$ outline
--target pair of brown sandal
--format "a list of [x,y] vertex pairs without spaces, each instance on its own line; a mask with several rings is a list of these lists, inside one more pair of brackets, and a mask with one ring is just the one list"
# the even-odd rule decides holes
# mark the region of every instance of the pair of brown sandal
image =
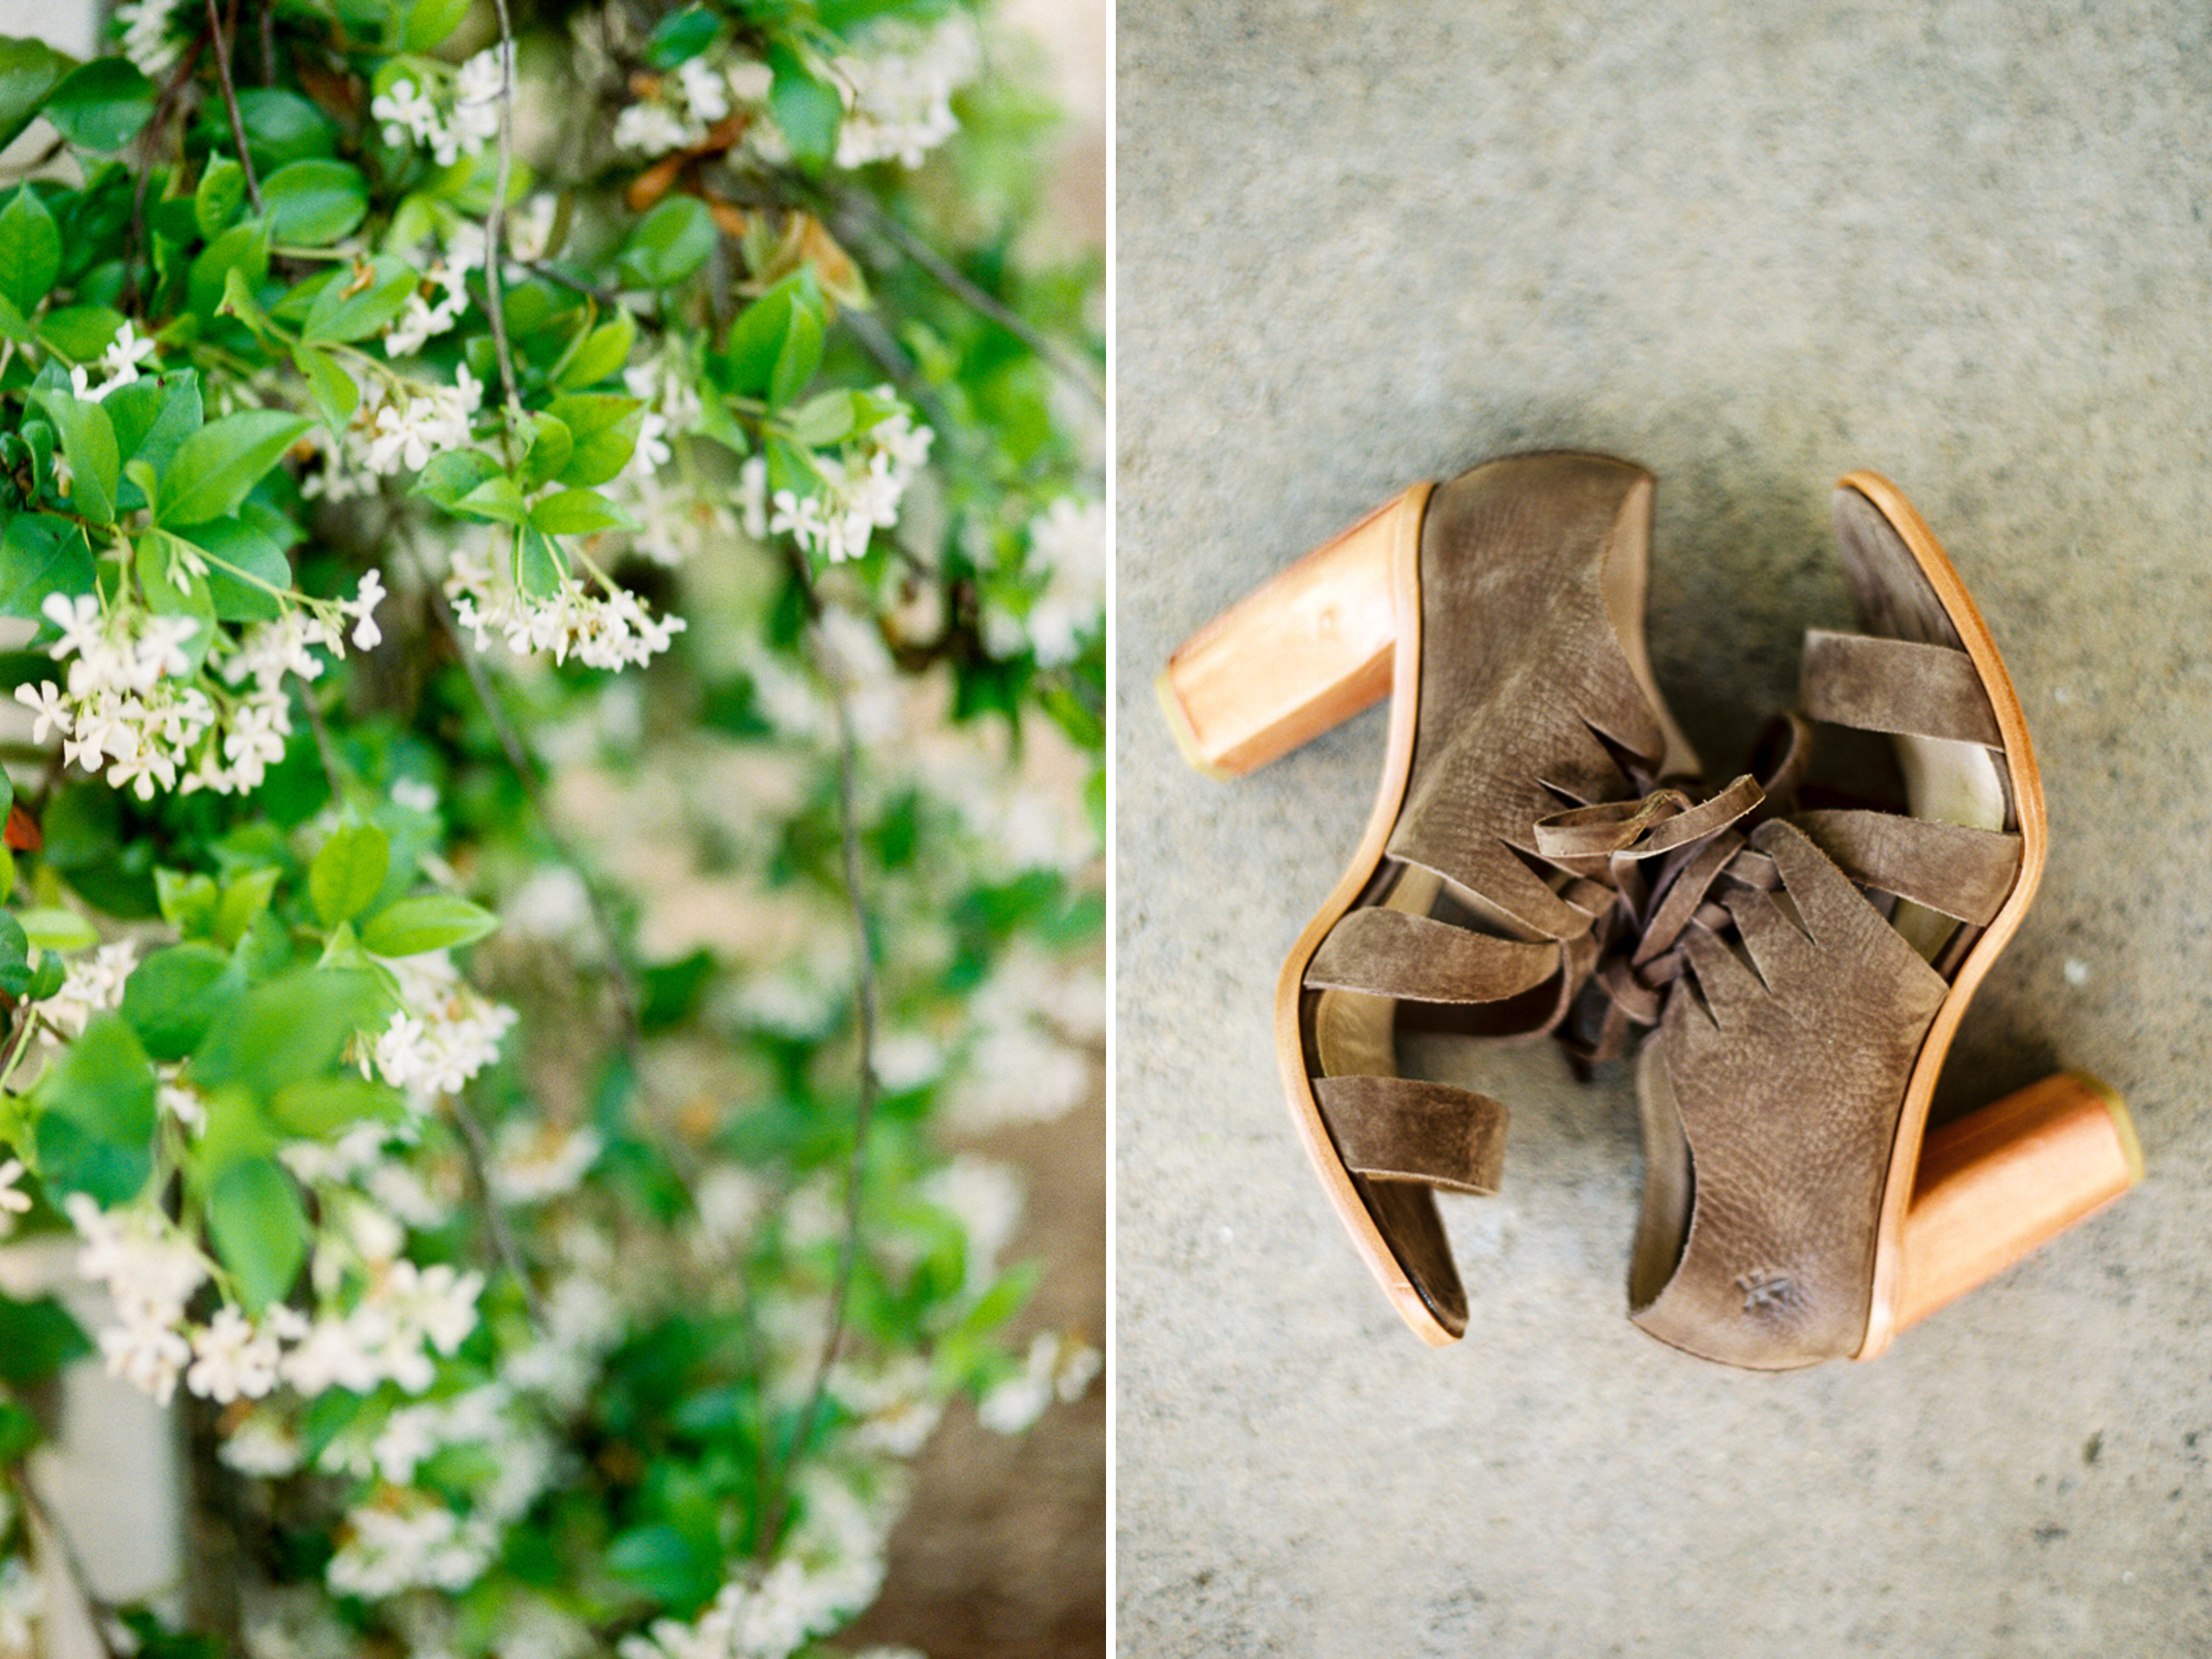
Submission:
[[[1657,1338],[1706,1358],[1765,1370],[1880,1354],[1896,1333],[2120,1194],[2141,1172],[2125,1108],[2103,1085],[2069,1071],[1924,1135],[1933,1087],[1966,1004],[2032,899],[2047,843],[2042,795],[2021,707],[1990,634],[1935,537],[1895,487],[1870,472],[1844,478],[1834,496],[1835,533],[1863,633],[1808,634],[1799,710],[1774,723],[1747,773],[1713,790],[1663,705],[1643,643],[1653,480],[1641,468],[1595,455],[1508,457],[1402,495],[1251,595],[1185,644],[1162,677],[1163,701],[1191,758],[1221,774],[1245,773],[1389,694],[1389,748],[1378,804],[1349,869],[1289,955],[1278,991],[1277,1041],[1294,1121],[1334,1208],[1406,1323],[1438,1346],[1464,1333],[1468,1307],[1432,1194],[1496,1190],[1508,1112],[1497,1100],[1399,1073],[1394,1037],[1404,1012],[1444,1010],[1454,1030],[1501,1039],[1554,1033],[1587,1059],[1613,1056],[1647,1030],[1637,1063],[1647,1175],[1629,1272],[1631,1317]],[[1876,803],[1822,792],[1809,779],[1814,722],[1889,734],[1901,798]]]

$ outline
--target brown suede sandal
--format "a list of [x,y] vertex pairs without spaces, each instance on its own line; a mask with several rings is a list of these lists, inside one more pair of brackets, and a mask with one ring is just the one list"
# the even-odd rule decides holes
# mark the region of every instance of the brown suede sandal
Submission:
[[[1638,1067],[1647,1156],[1646,1200],[1629,1275],[1632,1317],[1660,1340],[1712,1360],[1767,1371],[1881,1354],[1894,1334],[2119,1195],[2140,1176],[2140,1156],[2125,1108],[2108,1088],[2078,1073],[2062,1073],[1923,1138],[1932,1092],[1965,1006],[2031,902],[2047,853],[2045,807],[2022,709],[1989,633],[1934,535],[1893,484],[1869,472],[1845,478],[1835,496],[1835,531],[1864,635],[1809,634],[1801,695],[1806,716],[1893,737],[1907,798],[1901,810],[1801,810],[1713,840],[1660,898],[1627,966],[1605,981],[1631,1015],[1659,1021]],[[1788,810],[1809,730],[1798,720],[1784,734],[1765,810]]]
[[1758,803],[1748,778],[1705,803],[1659,780],[1694,773],[1696,762],[1661,703],[1642,641],[1653,480],[1642,469],[1600,456],[1553,454],[1496,460],[1440,487],[1417,486],[1244,601],[1179,649],[1161,680],[1162,703],[1193,761],[1216,772],[1246,772],[1391,692],[1389,746],[1374,815],[1347,872],[1290,953],[1278,987],[1277,1045],[1294,1123],[1333,1203],[1392,1302],[1417,1335],[1440,1346],[1464,1333],[1467,1302],[1433,1200],[1433,1189],[1488,1194],[1498,1185],[1507,1111],[1488,1096],[1399,1075],[1394,1038],[1402,1014],[1481,1037],[1532,1037],[1555,1028],[1621,926],[1621,872],[1642,859],[1679,855]]

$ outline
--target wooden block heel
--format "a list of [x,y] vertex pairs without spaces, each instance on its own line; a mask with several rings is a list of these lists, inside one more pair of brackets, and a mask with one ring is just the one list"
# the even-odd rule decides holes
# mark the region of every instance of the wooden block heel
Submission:
[[1906,1328],[1988,1279],[2128,1191],[2142,1176],[2142,1156],[2126,1106],[2114,1091],[2085,1073],[2064,1071],[1928,1134],[1923,1145],[1915,1189],[1904,1222],[1900,1291],[1893,1330]]
[[1243,776],[1373,704],[1391,690],[1393,653],[1400,626],[1400,596],[1395,590],[1403,541],[1417,535],[1431,486],[1424,484],[1404,493],[1266,583],[1191,637],[1173,656],[1156,683],[1164,710],[1186,757],[1198,769],[1219,777]]

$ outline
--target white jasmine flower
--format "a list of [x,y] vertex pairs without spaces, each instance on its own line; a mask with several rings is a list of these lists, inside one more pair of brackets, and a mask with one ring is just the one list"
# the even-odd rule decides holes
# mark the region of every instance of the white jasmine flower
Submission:
[[0,1164],[0,1239],[4,1239],[12,1232],[15,1216],[27,1212],[33,1207],[31,1196],[16,1186],[27,1171],[21,1159],[11,1158]]
[[503,1124],[488,1175],[493,1195],[511,1205],[541,1202],[573,1190],[603,1148],[603,1137],[588,1126],[567,1130],[517,1118]]
[[357,649],[366,650],[373,649],[382,639],[380,629],[373,619],[373,613],[385,594],[380,571],[372,568],[360,578],[354,600],[338,602],[338,610],[356,620],[350,641]]
[[296,1472],[303,1462],[303,1448],[299,1440],[274,1413],[265,1409],[251,1412],[222,1442],[218,1454],[223,1463],[241,1473],[262,1479],[280,1479]]
[[983,1425],[1004,1435],[1019,1432],[1033,1425],[1056,1394],[1066,1403],[1079,1399],[1102,1366],[1102,1358],[1094,1348],[1049,1332],[1041,1333],[1033,1339],[1023,1372],[991,1388],[978,1407],[978,1417]]
[[35,717],[32,741],[43,744],[51,733],[67,738],[73,728],[73,717],[55,682],[46,680],[35,687],[27,683],[18,686],[14,693],[17,701],[31,710]]
[[180,1371],[192,1353],[185,1339],[166,1324],[142,1317],[128,1319],[124,1325],[101,1330],[96,1341],[105,1359],[108,1375],[122,1377],[166,1407],[173,1397]]
[[196,1334],[193,1346],[196,1356],[184,1379],[193,1393],[225,1405],[239,1398],[259,1399],[272,1391],[278,1381],[279,1344],[273,1333],[256,1329],[251,1320],[233,1306],[219,1309],[212,1322]]

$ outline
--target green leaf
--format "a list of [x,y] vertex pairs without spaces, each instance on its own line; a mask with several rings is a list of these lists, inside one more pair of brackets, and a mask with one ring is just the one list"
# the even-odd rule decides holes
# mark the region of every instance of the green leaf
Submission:
[[[258,333],[266,327],[266,319],[254,296],[254,290],[267,276],[269,260],[267,224],[257,221],[232,227],[214,238],[193,262],[187,282],[190,311],[204,319],[218,316],[219,309],[227,309]],[[227,307],[234,273],[240,280],[244,308],[234,302]]]
[[328,353],[307,345],[299,345],[293,351],[294,362],[306,381],[332,432],[342,433],[350,421],[360,400],[359,388],[349,373]]
[[644,57],[649,67],[664,73],[697,57],[713,43],[720,29],[720,21],[715,12],[695,4],[667,15],[656,26],[646,44]]
[[713,1593],[717,1563],[704,1557],[676,1527],[657,1522],[635,1527],[615,1537],[607,1547],[603,1564],[610,1574],[661,1605],[692,1606]]
[[843,114],[842,100],[836,88],[815,77],[788,49],[780,45],[771,50],[768,61],[773,74],[770,104],[777,125],[787,140],[793,156],[808,172],[820,172],[833,157]]
[[37,333],[43,341],[72,363],[84,363],[100,356],[114,340],[125,320],[121,314],[108,306],[95,304],[79,304],[49,311],[38,323]]
[[389,860],[389,842],[385,832],[372,823],[341,825],[316,856],[309,871],[310,896],[317,914],[326,928],[333,928],[361,914],[376,897],[382,886]]
[[634,229],[617,257],[618,267],[631,283],[662,289],[677,284],[698,271],[714,250],[719,234],[706,204],[696,197],[679,193],[665,196]]
[[198,1045],[223,1003],[244,990],[243,980],[233,974],[229,954],[206,943],[187,942],[155,952],[134,970],[127,983],[119,1011],[153,1059],[165,1062],[180,1061]]
[[389,1003],[389,994],[376,974],[357,970],[298,968],[281,972],[222,1010],[192,1056],[192,1075],[203,1088],[219,1089],[234,1083],[263,1099],[288,1086],[331,1071],[357,1032],[378,1024]]
[[0,149],[12,142],[35,119],[74,61],[39,40],[0,37]]
[[548,411],[568,427],[573,446],[569,461],[555,477],[558,482],[575,487],[590,488],[609,482],[624,470],[634,451],[644,405],[637,399],[612,394],[571,394],[554,400]]
[[27,1411],[10,1400],[0,1398],[0,1464],[12,1465],[27,1456],[38,1444],[41,1433],[37,1422]]
[[574,449],[573,438],[565,424],[555,417],[539,411],[527,416],[531,443],[524,462],[523,480],[527,489],[536,490],[558,474],[568,464]]
[[[91,926],[73,911],[64,909],[40,907],[21,911],[16,916],[30,944],[43,951],[66,953],[92,948],[99,943],[99,936]],[[45,826],[48,836],[48,856],[50,863],[53,857],[57,813],[50,808]]]
[[254,921],[270,905],[280,871],[272,865],[242,870],[227,883],[217,909],[214,928],[217,938],[227,945],[236,944]]
[[544,534],[587,534],[604,530],[636,528],[636,520],[626,511],[590,488],[569,488],[549,495],[530,507],[529,523]]
[[470,11],[471,0],[417,0],[407,14],[403,42],[406,51],[426,52],[447,40]]
[[93,1345],[69,1314],[50,1296],[25,1303],[0,1295],[0,1381],[18,1389],[49,1379],[65,1365],[92,1352]]
[[0,989],[12,996],[21,997],[29,987],[33,976],[27,936],[20,923],[12,912],[0,910]]
[[388,958],[400,958],[466,944],[490,933],[497,926],[497,917],[453,895],[431,894],[399,900],[371,918],[359,931],[363,946],[374,955]]
[[797,396],[812,379],[823,358],[824,332],[821,318],[810,308],[795,305],[788,328],[778,353],[770,381],[768,400],[772,407],[780,407]]
[[138,1194],[151,1172],[150,1142],[155,1125],[155,1080],[146,1054],[125,1020],[112,1014],[96,1017],[41,1077],[33,1095],[41,1112],[37,1139],[42,1177],[50,1190],[88,1193],[104,1206],[121,1202]]
[[345,342],[365,339],[398,316],[420,282],[419,273],[407,261],[390,256],[375,257],[364,286],[358,275],[348,281],[329,283],[318,296],[302,329],[302,340],[312,342]]
[[283,550],[257,529],[240,519],[233,518],[187,526],[161,533],[204,554],[210,560],[206,586],[215,619],[226,621],[263,621],[277,619],[283,612],[282,603],[271,588],[282,592],[291,589],[293,572]]
[[519,524],[527,511],[521,491],[514,478],[499,472],[468,491],[452,504],[453,511],[488,521]]
[[188,874],[168,867],[159,867],[154,872],[160,916],[188,940],[212,931],[219,895],[213,879],[203,873]]
[[555,383],[565,389],[589,386],[613,375],[626,364],[635,336],[635,322],[627,311],[618,311],[612,320],[591,331],[557,376]]
[[306,419],[280,411],[260,410],[234,414],[209,423],[183,441],[163,478],[162,522],[190,525],[233,516],[256,484],[311,425]]
[[120,481],[120,459],[112,425],[100,404],[78,399],[65,393],[46,392],[36,395],[58,431],[73,473],[70,498],[78,514],[103,526],[114,522],[116,495]]
[[210,1239],[218,1257],[231,1271],[245,1309],[257,1317],[268,1305],[288,1295],[305,1260],[308,1225],[296,1188],[290,1178],[273,1158],[257,1156],[234,1164],[216,1179],[205,1197],[204,1212]]
[[304,1079],[279,1089],[271,1099],[271,1115],[278,1125],[293,1133],[319,1139],[329,1139],[360,1123],[371,1121],[396,1123],[408,1116],[406,1100],[392,1087],[352,1074],[342,1073],[331,1077]]
[[50,212],[27,183],[19,187],[0,212],[0,293],[27,319],[51,292],[60,269],[62,248],[60,234]]
[[239,88],[237,97],[249,146],[265,180],[270,173],[301,159],[334,155],[338,137],[337,127],[312,101],[299,95],[273,88]]
[[485,482],[501,472],[495,462],[479,449],[468,449],[436,453],[419,475],[411,491],[449,511],[454,511],[459,502]]
[[809,447],[818,448],[841,442],[853,432],[855,422],[854,395],[848,391],[833,391],[820,394],[793,411],[789,419],[793,441]]
[[167,466],[184,439],[204,424],[204,411],[198,374],[188,371],[141,380],[110,392],[101,402],[113,426],[119,453],[125,460],[144,459],[158,476]]
[[787,335],[796,299],[795,283],[788,278],[772,288],[745,309],[732,325],[726,348],[732,389],[741,395],[761,396],[766,393]]
[[276,242],[311,246],[325,246],[356,228],[366,215],[370,196],[365,180],[357,167],[336,160],[316,158],[295,161],[280,168],[262,183],[263,202],[271,217],[271,233]]
[[44,599],[54,592],[73,596],[93,593],[96,581],[96,567],[82,527],[50,513],[23,512],[11,519],[0,544],[0,615],[40,620]]
[[211,239],[222,233],[235,219],[245,199],[243,170],[238,162],[219,156],[210,160],[194,196],[195,222],[204,238]]
[[141,131],[151,117],[157,93],[153,82],[126,58],[92,58],[67,74],[48,98],[43,112],[67,140],[86,149],[105,151],[119,150]]

